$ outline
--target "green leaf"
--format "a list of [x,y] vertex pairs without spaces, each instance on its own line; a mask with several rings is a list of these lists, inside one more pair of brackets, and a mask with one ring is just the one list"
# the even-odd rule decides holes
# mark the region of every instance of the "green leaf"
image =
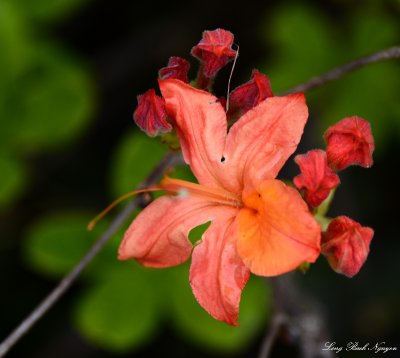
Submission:
[[[86,227],[88,223],[93,216],[86,213],[80,213],[72,212],[70,213],[64,213],[52,214],[43,218],[37,222],[28,230],[23,248],[26,261],[36,270],[46,276],[57,278],[63,276],[77,264],[87,252],[92,245],[94,240],[103,232],[106,224],[102,221],[93,231],[89,232]],[[102,266],[100,258],[96,257],[97,265]],[[113,261],[117,262],[115,251]]]
[[331,190],[328,196],[315,210],[313,214],[315,218],[320,225],[322,231],[326,231],[332,219],[326,215],[329,211],[332,202],[335,196],[336,190],[338,189],[334,189],[332,190]]
[[[321,110],[324,119],[320,123],[320,129],[324,130],[330,125],[345,117],[357,115],[367,120],[371,123],[372,130],[378,150],[375,154],[383,153],[390,137],[400,129],[400,108],[398,104],[398,91],[400,87],[400,69],[394,60],[382,63],[374,64],[350,74],[331,84],[326,86],[330,100],[323,103]],[[398,40],[400,33],[398,25],[392,17],[386,16],[379,11],[368,9],[358,14],[352,24],[353,31],[349,37],[351,48],[347,56],[351,60],[394,45]]]
[[9,204],[21,193],[24,188],[26,184],[27,179],[27,175],[24,168],[20,162],[10,156],[6,155],[5,151],[0,151],[0,208],[2,208]]
[[334,198],[336,190],[336,188],[329,192],[329,194],[319,206],[315,209],[314,214],[317,215],[322,216],[326,216],[330,208],[332,202]]
[[22,0],[7,0],[9,1],[13,1],[22,13],[28,18],[41,21],[46,20],[57,20],[61,18],[66,16],[74,10],[75,10],[87,2],[88,0]]
[[133,131],[123,139],[117,149],[112,162],[111,175],[111,187],[113,196],[118,197],[128,192],[133,190],[146,178],[165,155],[167,148],[156,138],[150,138],[143,133],[138,131],[134,132]]
[[329,225],[332,220],[331,218],[319,214],[315,214],[314,216],[317,221],[321,227],[322,232],[323,231],[326,231]]
[[202,236],[206,230],[207,230],[211,223],[211,221],[207,222],[194,228],[190,231],[188,237],[192,244],[195,245],[199,242],[200,242]]
[[370,53],[398,44],[400,33],[399,21],[398,16],[382,11],[382,7],[378,5],[378,8],[371,6],[365,8],[364,11],[358,11],[352,22],[352,33],[350,38],[352,41],[352,51],[355,56],[364,56]]
[[0,134],[0,140],[18,149],[34,150],[61,145],[77,136],[87,125],[93,110],[93,90],[91,82],[85,68],[69,54],[55,46],[38,43],[32,49],[30,56],[30,65],[19,77],[14,79],[13,83],[8,89],[0,111],[0,126],[3,130]]
[[15,7],[13,3],[9,3],[5,1],[0,1],[0,75],[0,90],[1,98],[4,94],[3,90],[8,87],[10,79],[14,78],[29,62],[27,56],[29,47],[28,29],[21,15]]
[[197,183],[197,179],[196,178],[193,174],[188,165],[184,164],[183,165],[179,165],[172,169],[174,170],[167,174],[173,178],[189,181],[190,182]]
[[198,304],[194,297],[189,284],[188,275],[188,267],[185,265],[171,271],[172,276],[170,280],[174,288],[170,293],[172,294],[172,308],[171,312],[175,324],[180,333],[194,343],[205,350],[226,353],[236,353],[247,348],[256,338],[265,325],[270,314],[271,296],[265,281],[257,277],[252,277],[243,292],[241,303],[239,321],[240,326],[236,327],[228,325],[213,318]]
[[334,65],[338,63],[340,56],[340,51],[337,51],[338,47],[337,41],[330,30],[329,21],[322,12],[303,4],[299,5],[292,4],[289,6],[282,6],[276,9],[274,13],[264,22],[265,26],[265,34],[268,41],[273,41],[275,50],[274,57],[274,62],[269,64],[265,68],[265,72],[270,78],[274,91],[280,91],[285,90],[329,69]]
[[119,263],[119,268],[105,276],[102,281],[89,289],[77,302],[74,315],[76,324],[80,332],[90,341],[101,348],[120,353],[126,351],[135,349],[149,341],[157,331],[159,314],[158,309],[159,296],[154,294],[152,286],[156,283],[148,279],[146,274],[129,263]]

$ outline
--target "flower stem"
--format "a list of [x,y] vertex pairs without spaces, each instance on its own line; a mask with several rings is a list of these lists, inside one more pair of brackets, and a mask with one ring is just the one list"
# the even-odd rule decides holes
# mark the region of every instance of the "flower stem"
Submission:
[[362,57],[356,60],[346,64],[338,67],[323,74],[319,76],[316,76],[307,81],[288,90],[282,93],[281,95],[285,95],[290,93],[299,92],[303,92],[311,90],[322,86],[329,82],[336,80],[345,75],[353,71],[374,63],[385,61],[391,59],[400,58],[400,46],[395,46],[390,48]]

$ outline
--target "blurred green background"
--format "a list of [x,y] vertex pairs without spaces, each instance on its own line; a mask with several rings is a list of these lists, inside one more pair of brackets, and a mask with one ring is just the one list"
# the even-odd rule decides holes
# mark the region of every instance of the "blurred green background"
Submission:
[[[190,59],[192,78],[196,72],[196,63],[189,55],[190,49],[200,40],[202,31],[220,27],[233,31],[240,55],[232,81],[233,87],[247,81],[254,67],[270,76],[273,90],[278,93],[329,69],[375,51],[400,43],[400,1],[277,1],[207,1],[197,2],[171,1],[159,7],[149,2],[78,0],[0,0],[0,284],[2,288],[0,311],[0,340],[8,334],[78,261],[108,224],[106,219],[91,234],[86,231],[87,222],[116,197],[133,189],[162,157],[167,149],[155,139],[149,139],[136,128],[132,120],[137,95],[156,85],[157,71],[174,55]],[[9,357],[152,357],[167,354],[174,357],[256,357],[271,314],[271,288],[254,276],[243,294],[239,329],[212,320],[196,303],[188,285],[188,265],[164,270],[145,269],[135,264],[117,262],[116,253],[122,234],[123,229],[108,244],[70,291],[10,353]],[[370,257],[358,276],[352,279],[336,275],[321,258],[300,281],[304,289],[322,302],[332,340],[344,345],[349,341],[384,342],[400,348],[400,287],[398,278],[400,245],[397,225],[400,199],[394,171],[399,163],[400,113],[400,61],[394,60],[365,68],[307,94],[311,117],[298,152],[323,146],[322,135],[327,126],[351,114],[370,120],[376,140],[375,165],[369,170],[354,167],[343,171],[330,216],[347,215],[375,230]],[[214,88],[221,95],[225,94],[229,69],[224,69]],[[281,176],[291,178],[297,174],[296,166],[289,162]],[[178,170],[182,177],[191,174],[183,167]]]

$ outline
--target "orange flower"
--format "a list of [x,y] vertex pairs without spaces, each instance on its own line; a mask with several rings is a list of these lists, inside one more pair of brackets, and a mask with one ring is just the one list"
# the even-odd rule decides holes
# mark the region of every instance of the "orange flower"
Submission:
[[[237,324],[240,296],[251,272],[258,275],[273,276],[292,271],[305,261],[314,262],[320,254],[320,227],[310,213],[306,204],[296,190],[275,179],[282,166],[297,147],[308,116],[304,95],[300,93],[281,97],[270,97],[260,103],[245,114],[227,131],[226,113],[216,97],[207,92],[192,87],[176,79],[159,80],[167,112],[179,137],[185,161],[189,164],[199,183],[192,183],[177,179],[165,178],[160,185],[168,194],[157,199],[144,209],[132,223],[126,233],[119,250],[119,259],[135,259],[143,265],[153,267],[166,267],[181,264],[191,256],[190,283],[196,299],[213,317],[233,325]],[[212,222],[200,241],[193,249],[188,237],[190,229],[207,222]]]

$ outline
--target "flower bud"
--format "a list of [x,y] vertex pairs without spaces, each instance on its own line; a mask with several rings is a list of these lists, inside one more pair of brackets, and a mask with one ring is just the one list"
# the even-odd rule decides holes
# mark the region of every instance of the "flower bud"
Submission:
[[328,165],[333,169],[337,171],[344,169],[350,165],[356,164],[368,168],[373,164],[372,154],[374,149],[374,141],[369,122],[357,116],[345,118],[334,125],[328,128],[324,135],[325,142],[327,143],[327,150]]
[[250,80],[246,83],[237,87],[231,93],[229,97],[229,109],[227,115],[228,119],[237,119],[247,112],[249,110],[254,107],[262,101],[269,97],[272,97],[273,95],[268,77],[263,74],[257,70],[253,70]]
[[349,277],[352,277],[357,274],[366,260],[369,253],[369,246],[375,231],[368,227],[363,227],[357,222],[345,216],[340,216],[331,221],[327,229],[322,236],[322,242],[321,251],[326,257],[333,270]]
[[178,79],[186,83],[188,83],[188,72],[190,67],[190,63],[186,60],[182,58],[172,56],[174,57],[170,57],[169,61],[167,66],[160,69],[159,72],[159,77],[160,79],[164,79],[173,78]]
[[328,167],[327,162],[326,153],[321,150],[311,150],[305,154],[296,156],[294,160],[300,168],[301,174],[295,177],[293,181],[296,188],[303,191],[303,195],[305,200],[310,207],[318,207],[328,196],[331,190],[337,187],[340,183],[339,177]]
[[165,102],[163,98],[156,95],[155,89],[150,89],[142,95],[137,96],[138,106],[134,112],[133,117],[137,125],[149,136],[154,137],[160,133],[164,133],[168,132],[172,130],[171,124],[167,122],[167,115],[165,107]]
[[199,60],[201,64],[198,76],[197,83],[199,88],[208,89],[219,70],[225,66],[229,62],[235,58],[237,52],[232,48],[234,37],[231,32],[221,29],[215,29],[217,30],[203,32],[203,37],[199,43],[191,49],[191,54]]

